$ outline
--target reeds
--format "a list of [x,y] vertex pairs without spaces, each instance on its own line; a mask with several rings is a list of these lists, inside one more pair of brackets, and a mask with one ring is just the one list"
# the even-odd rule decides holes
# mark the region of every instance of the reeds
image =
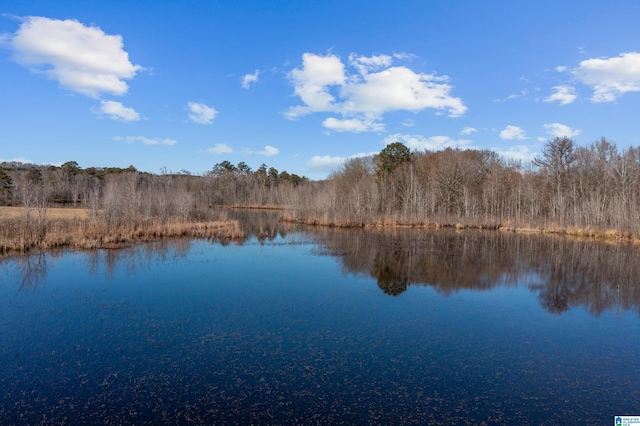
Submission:
[[107,223],[103,217],[93,220],[78,214],[62,214],[51,208],[43,224],[39,224],[34,221],[8,214],[0,215],[0,254],[15,252],[23,253],[35,249],[47,249],[65,247],[80,249],[114,248],[126,246],[138,242],[145,242],[174,237],[184,237],[227,240],[244,238],[244,234],[240,228],[238,221],[225,219],[192,220],[149,218],[132,222]]
[[324,226],[340,228],[395,228],[448,229],[465,230],[469,229],[478,230],[498,230],[508,232],[549,234],[614,241],[620,241],[636,243],[640,243],[640,235],[630,232],[608,229],[601,229],[593,227],[583,228],[560,224],[553,221],[542,221],[534,226],[511,221],[503,223],[489,218],[485,220],[464,218],[452,216],[440,216],[432,218],[421,218],[414,216],[404,216],[399,214],[385,215],[380,214],[374,217],[366,217],[351,218],[337,214],[314,214],[308,212],[304,214],[286,211],[281,215],[281,220],[286,222],[297,223],[314,226]]

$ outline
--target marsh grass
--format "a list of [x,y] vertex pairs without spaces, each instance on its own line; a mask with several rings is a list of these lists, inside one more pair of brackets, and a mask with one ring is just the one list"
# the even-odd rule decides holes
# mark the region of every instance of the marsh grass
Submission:
[[184,220],[177,218],[162,219],[158,218],[150,218],[127,222],[108,223],[103,215],[91,220],[86,209],[48,209],[44,222],[40,223],[26,219],[22,208],[0,207],[0,254],[15,252],[22,253],[37,249],[46,249],[66,247],[77,249],[119,248],[138,242],[145,242],[174,237],[185,237],[215,239],[242,239],[244,235],[237,221],[224,218],[204,220]]
[[495,230],[507,232],[524,233],[550,234],[563,236],[640,244],[640,235],[632,232],[624,232],[612,229],[601,229],[593,227],[584,228],[564,225],[551,221],[542,221],[533,225],[509,221],[504,223],[494,220],[471,219],[452,216],[440,216],[433,218],[419,218],[414,216],[392,215],[384,215],[368,218],[350,218],[346,216],[325,214],[321,215],[310,214],[306,216],[285,211],[281,217],[281,221],[316,226],[324,226],[340,228],[408,228],[431,229],[480,230]]

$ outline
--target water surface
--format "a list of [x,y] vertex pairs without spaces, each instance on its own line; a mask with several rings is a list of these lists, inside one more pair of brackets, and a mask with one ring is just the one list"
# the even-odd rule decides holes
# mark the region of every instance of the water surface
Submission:
[[249,238],[242,243],[177,240],[110,251],[49,253],[3,261],[0,276],[0,424],[193,424],[357,424],[611,424],[614,415],[640,413],[640,289],[640,256],[637,249],[623,246],[497,233],[434,231],[367,231],[313,230],[287,227],[267,220],[248,232]]

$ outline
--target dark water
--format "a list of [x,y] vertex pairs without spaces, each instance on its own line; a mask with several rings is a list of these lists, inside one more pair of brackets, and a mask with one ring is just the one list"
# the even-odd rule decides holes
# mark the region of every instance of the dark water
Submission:
[[613,424],[613,415],[640,414],[640,249],[621,246],[499,233],[406,230],[401,232],[304,230],[266,220],[253,223],[244,244],[180,240],[111,251],[50,253],[5,261],[0,265],[0,424],[561,424]]

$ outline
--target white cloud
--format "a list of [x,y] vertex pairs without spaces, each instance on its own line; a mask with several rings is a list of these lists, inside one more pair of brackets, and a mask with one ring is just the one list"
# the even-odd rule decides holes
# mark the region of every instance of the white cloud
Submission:
[[544,124],[544,127],[547,131],[547,133],[554,137],[573,137],[578,136],[581,132],[581,130],[573,129],[570,127],[563,124],[557,123],[552,123],[548,124]]
[[346,80],[344,65],[338,57],[334,55],[321,56],[308,53],[302,55],[303,65],[302,69],[294,69],[289,73],[289,77],[294,86],[294,92],[302,100],[305,105],[290,108],[285,114],[288,119],[295,119],[304,115],[318,112],[337,111],[339,108],[334,104],[335,98],[328,92],[329,86],[340,86],[344,84]]
[[328,172],[334,170],[345,162],[348,157],[331,156],[325,155],[327,156],[314,156],[305,164],[311,169],[317,171],[324,171]]
[[128,84],[123,80],[132,79],[143,67],[130,63],[127,51],[123,51],[123,44],[121,35],[108,35],[96,26],[86,26],[75,20],[59,20],[32,16],[24,18],[17,32],[8,38],[8,44],[14,53],[13,59],[33,72],[59,82],[61,86],[78,93],[95,98],[104,93],[115,95],[124,95],[128,90]]
[[209,147],[206,151],[212,154],[220,154],[233,153],[233,149],[232,148],[225,144],[216,144],[214,147],[210,148]]
[[427,138],[420,135],[409,135],[396,133],[388,136],[384,138],[383,143],[386,145],[396,142],[401,142],[408,147],[413,150],[421,151],[426,150],[435,151],[444,149],[450,147],[460,147],[468,145],[472,142],[471,141],[463,139],[456,140],[447,136],[432,136]]
[[562,105],[566,105],[574,102],[577,97],[575,93],[575,88],[570,86],[563,85],[559,86],[553,86],[554,93],[544,100],[546,102],[558,102]]
[[200,124],[212,124],[213,120],[218,113],[213,107],[210,107],[203,103],[188,102],[188,107],[190,111],[189,118],[193,121]]
[[249,89],[251,84],[257,82],[260,72],[259,70],[254,70],[256,71],[252,74],[248,74],[244,75],[241,81],[242,88],[247,89]]
[[391,56],[385,55],[374,55],[370,57],[358,56],[353,53],[349,55],[349,60],[351,65],[358,70],[360,74],[364,75],[374,70],[390,66],[393,60]]
[[580,82],[593,88],[594,92],[591,98],[592,102],[612,102],[625,93],[640,91],[640,52],[629,52],[620,54],[618,57],[608,58],[598,58],[581,61],[577,67],[570,71]]
[[13,162],[26,164],[30,164],[33,162],[23,157],[17,157],[19,158],[5,159],[0,158],[0,163],[8,163]]
[[109,115],[111,119],[126,122],[139,121],[140,117],[139,113],[134,110],[133,108],[125,107],[122,103],[113,101],[101,101],[99,109],[93,109],[92,111],[97,114],[104,114]]
[[333,117],[329,117],[322,122],[323,126],[331,130],[339,132],[367,132],[384,131],[385,127],[383,123],[376,122],[370,119],[345,119],[341,120]]
[[517,126],[509,125],[499,133],[500,138],[506,140],[522,140],[527,138],[525,134],[524,130]]
[[451,86],[445,83],[448,78],[427,74],[419,74],[405,67],[391,67],[376,73],[364,75],[361,80],[345,84],[342,88],[341,95],[346,99],[342,107],[344,112],[360,113],[380,115],[386,112],[401,110],[407,110],[415,112],[429,108],[440,110],[448,110],[451,117],[461,116],[467,110],[460,98],[450,97]]
[[345,157],[333,156],[315,156],[307,161],[306,166],[314,171],[323,172],[330,172],[336,169],[340,166],[346,161],[353,158],[360,158],[370,156],[377,154],[377,152],[370,153],[360,153]]
[[413,127],[415,125],[415,121],[412,119],[405,119],[401,124],[406,127]]
[[[401,56],[376,55],[369,57],[353,54],[349,55],[350,74],[340,58],[332,53],[325,56],[305,52],[302,57],[302,67],[293,69],[288,76],[294,88],[294,92],[303,103],[290,108],[284,114],[287,119],[296,119],[305,115],[322,112],[342,115],[342,120],[335,118],[324,121],[325,127],[333,126],[344,131],[364,131],[363,127],[372,128],[387,112],[402,110],[417,112],[429,108],[442,112],[446,111],[450,117],[456,117],[465,113],[467,109],[461,99],[451,96],[452,87],[447,83],[448,77],[416,72],[404,66],[391,66],[394,59]],[[364,127],[362,123],[373,123]]]
[[175,140],[166,138],[164,139],[153,139],[142,136],[131,136],[123,137],[117,136],[113,139],[119,141],[124,141],[128,143],[140,142],[144,145],[162,145],[171,146],[176,144],[178,142]]
[[494,102],[504,102],[521,97],[527,96],[526,95],[530,92],[526,89],[525,89],[521,91],[522,92],[512,94],[507,96],[506,98],[500,99],[495,99]]
[[402,52],[398,53],[394,53],[393,55],[393,58],[398,59],[408,60],[412,60],[418,58],[418,56],[414,54]]
[[536,156],[536,154],[530,151],[528,146],[522,145],[516,145],[516,146],[505,149],[492,148],[492,150],[501,156],[507,159],[519,160],[524,162],[528,162],[533,160]]
[[460,134],[463,135],[468,135],[477,132],[477,129],[472,127],[465,127],[461,130]]
[[280,152],[279,151],[278,149],[272,146],[268,145],[266,145],[263,150],[255,152],[259,155],[270,156],[276,155]]

